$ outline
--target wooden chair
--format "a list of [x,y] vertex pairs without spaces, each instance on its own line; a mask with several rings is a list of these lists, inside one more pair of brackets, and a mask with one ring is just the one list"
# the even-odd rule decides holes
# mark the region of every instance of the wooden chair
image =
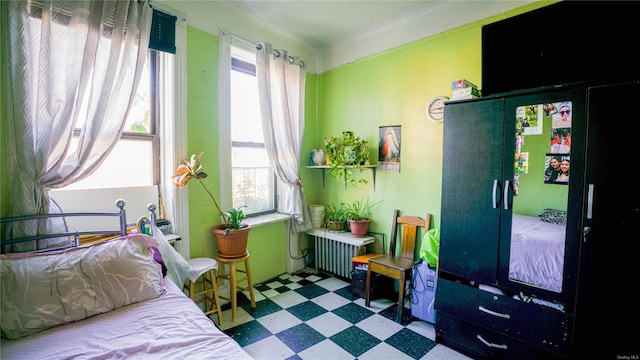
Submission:
[[[419,228],[424,228],[423,231],[428,231],[430,226],[431,219],[431,215],[427,214],[424,220],[416,216],[407,215],[399,216],[399,210],[394,210],[389,253],[380,257],[370,258],[368,262],[368,268],[366,280],[365,299],[365,306],[370,307],[371,285],[371,280],[372,274],[376,273],[399,281],[399,289],[397,317],[396,321],[400,323],[402,319],[402,313],[404,302],[405,288],[406,280],[411,280],[415,254],[416,242]],[[396,257],[397,237],[401,233],[400,255]]]

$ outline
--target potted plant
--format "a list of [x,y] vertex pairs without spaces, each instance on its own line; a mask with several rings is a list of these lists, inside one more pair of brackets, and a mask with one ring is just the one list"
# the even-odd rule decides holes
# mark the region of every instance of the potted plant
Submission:
[[176,173],[172,176],[175,186],[181,189],[185,187],[191,179],[197,179],[213,201],[214,204],[222,220],[222,224],[218,225],[214,227],[214,232],[218,241],[219,255],[226,257],[237,257],[245,254],[248,240],[248,234],[251,228],[248,224],[242,222],[246,216],[243,209],[247,207],[244,206],[227,211],[223,211],[218,204],[216,199],[206,186],[202,180],[208,176],[203,170],[201,163],[201,158],[205,152],[201,152],[196,159],[196,155],[192,154],[190,160],[185,160],[177,166]]
[[353,135],[352,132],[345,131],[341,137],[336,137],[324,138],[325,146],[325,154],[327,166],[329,166],[329,172],[337,179],[343,178],[345,184],[349,184],[355,187],[359,184],[366,184],[368,181],[364,179],[355,180],[355,170],[363,171],[362,165],[369,165],[369,153],[368,142],[365,140]]
[[372,209],[380,203],[381,201],[370,203],[369,198],[359,200],[347,205],[347,215],[349,223],[349,229],[354,237],[365,237],[368,231],[371,220]]
[[327,205],[325,215],[325,228],[326,228],[332,231],[345,231],[346,225],[348,219],[346,210],[346,204],[341,202],[339,205],[331,204]]

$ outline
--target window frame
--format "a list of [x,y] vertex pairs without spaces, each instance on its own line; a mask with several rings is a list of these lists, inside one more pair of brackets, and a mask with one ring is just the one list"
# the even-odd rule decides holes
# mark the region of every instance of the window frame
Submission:
[[[135,138],[155,136],[151,155],[154,161],[152,179],[153,185],[157,186],[163,200],[166,218],[171,221],[174,232],[181,235],[181,241],[176,244],[176,249],[186,258],[190,258],[190,226],[188,192],[184,191],[176,191],[171,178],[177,165],[187,155],[187,59],[186,55],[187,33],[187,20],[186,15],[155,3],[152,6],[155,15],[156,10],[168,15],[152,29],[151,37],[160,36],[159,32],[166,35],[166,26],[170,32],[175,26],[175,38],[164,37],[164,41],[176,45],[174,51],[167,51],[154,47],[150,40],[149,50],[155,50],[153,70],[156,79],[151,83],[152,100],[149,117],[153,116],[156,121],[150,120],[153,124],[153,135],[139,133],[134,134],[124,132],[120,140],[130,140],[132,135]],[[158,206],[157,218],[160,218],[160,206]]]
[[[159,135],[160,123],[161,120],[158,115],[157,107],[159,103],[157,87],[158,85],[158,78],[161,76],[158,71],[158,67],[160,51],[149,48],[148,50],[149,72],[149,83],[145,86],[149,86],[149,125],[148,132],[135,132],[124,130],[118,141],[137,141],[150,143],[151,152],[149,155],[152,163],[150,184],[136,185],[129,186],[160,186],[162,182],[161,179],[161,169],[160,152],[161,140]],[[57,190],[61,191],[67,190],[92,189],[100,189],[100,186],[82,187],[79,188],[71,184],[63,188]],[[73,138],[79,138],[82,129],[75,128],[72,134]],[[117,188],[123,186],[107,186],[110,188]],[[139,83],[138,87],[145,84]],[[81,184],[85,179],[79,181]]]
[[[234,56],[234,51],[230,50],[230,73],[233,71],[239,72],[251,76],[257,76],[255,64],[244,60],[238,57]],[[255,217],[263,215],[278,213],[279,203],[278,205],[279,182],[274,169],[270,164],[273,180],[272,194],[273,198],[272,199],[273,207],[267,210],[252,212],[247,214],[247,217]],[[264,140],[261,142],[234,141],[230,136],[230,152],[233,153],[233,148],[258,149],[266,149]],[[230,163],[231,169],[231,183],[233,183],[233,162]],[[245,48],[231,45],[231,46],[241,50],[246,50]],[[231,188],[231,200],[233,203],[233,188]],[[231,128],[231,117],[229,114],[229,128]],[[231,86],[231,76],[229,76],[229,89]]]
[[149,61],[149,85],[150,89],[149,114],[149,133],[130,132],[125,130],[119,140],[151,141],[151,158],[153,163],[152,170],[152,185],[160,186],[162,182],[160,177],[161,169],[160,152],[161,140],[159,135],[160,123],[160,118],[157,110],[159,105],[158,92],[158,79],[161,75],[159,73],[159,58],[161,51],[149,48],[147,54]]

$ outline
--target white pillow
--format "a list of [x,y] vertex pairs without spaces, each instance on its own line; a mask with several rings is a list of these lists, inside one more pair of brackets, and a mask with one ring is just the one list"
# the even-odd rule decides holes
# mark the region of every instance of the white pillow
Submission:
[[0,265],[1,285],[2,335],[10,339],[17,339],[62,324],[79,320],[138,302],[156,298],[160,295],[163,279],[161,266],[154,258],[154,244],[149,241],[150,237],[133,234],[87,247],[80,247],[58,252],[34,254],[2,254]]

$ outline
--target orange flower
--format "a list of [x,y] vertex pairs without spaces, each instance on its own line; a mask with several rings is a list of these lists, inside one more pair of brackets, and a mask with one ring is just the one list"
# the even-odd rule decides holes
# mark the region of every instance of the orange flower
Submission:
[[189,161],[185,160],[179,164],[176,170],[176,174],[171,177],[174,178],[174,185],[181,189],[185,187],[191,178],[202,179],[208,176],[203,170],[201,163],[201,159],[204,152],[201,152],[196,161],[195,154],[192,155]]
[[190,160],[185,160],[179,164],[174,175],[172,177],[174,180],[174,185],[181,189],[185,187],[189,181],[193,178],[197,179],[214,202],[214,204],[225,222],[228,220],[224,213],[219,206],[215,198],[206,186],[202,180],[208,176],[203,170],[201,163],[201,159],[204,153],[205,152],[201,152],[196,159],[196,155],[192,153]]

